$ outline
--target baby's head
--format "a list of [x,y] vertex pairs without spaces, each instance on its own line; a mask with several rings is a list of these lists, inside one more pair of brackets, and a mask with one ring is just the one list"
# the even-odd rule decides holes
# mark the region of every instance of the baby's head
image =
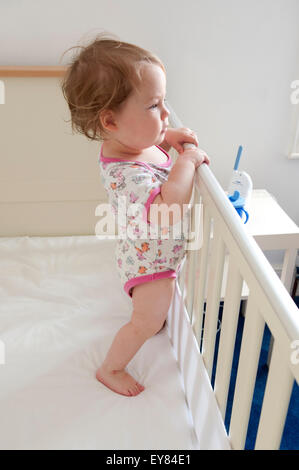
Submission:
[[143,78],[142,72],[147,65],[154,66],[165,74],[165,69],[159,58],[150,52],[135,45],[100,35],[87,46],[79,46],[82,50],[72,59],[62,83],[62,91],[70,109],[72,129],[83,134],[91,140],[103,140],[107,134],[107,129],[103,122],[103,116],[110,112],[119,112],[123,105],[133,92],[139,89]]

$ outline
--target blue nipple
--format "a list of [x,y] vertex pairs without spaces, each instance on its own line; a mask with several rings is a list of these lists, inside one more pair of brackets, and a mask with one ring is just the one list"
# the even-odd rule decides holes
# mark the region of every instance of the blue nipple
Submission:
[[233,205],[242,220],[242,218],[243,212],[245,215],[246,219],[244,223],[245,224],[247,223],[249,216],[248,212],[244,209],[244,207],[245,201],[243,197],[241,197],[239,191],[234,191],[234,193],[235,194],[227,196]]

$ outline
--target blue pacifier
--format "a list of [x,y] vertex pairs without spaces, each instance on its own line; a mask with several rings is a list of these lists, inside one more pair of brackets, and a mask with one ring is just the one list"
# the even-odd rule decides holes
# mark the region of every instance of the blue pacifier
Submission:
[[239,192],[237,191],[235,191],[233,195],[229,196],[228,197],[231,202],[239,215],[241,218],[241,220],[244,212],[246,219],[244,223],[245,224],[247,223],[249,216],[248,212],[244,209],[244,207],[245,201],[243,197],[241,197]]

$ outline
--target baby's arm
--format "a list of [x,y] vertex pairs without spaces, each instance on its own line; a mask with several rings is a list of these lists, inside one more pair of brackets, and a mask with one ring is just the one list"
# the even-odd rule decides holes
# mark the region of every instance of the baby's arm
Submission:
[[184,204],[188,205],[191,199],[194,181],[195,171],[198,166],[203,163],[209,163],[209,158],[204,151],[197,148],[192,149],[188,149],[179,155],[169,174],[168,180],[161,187],[161,191],[152,202],[148,215],[148,220],[155,225],[161,225],[161,219],[156,220],[155,210],[152,206],[156,203],[159,207],[159,211],[162,211],[161,204],[166,204],[169,209],[172,204],[176,204],[178,209],[173,217],[171,209],[169,212],[169,224],[172,225],[176,223],[182,219],[184,215]]

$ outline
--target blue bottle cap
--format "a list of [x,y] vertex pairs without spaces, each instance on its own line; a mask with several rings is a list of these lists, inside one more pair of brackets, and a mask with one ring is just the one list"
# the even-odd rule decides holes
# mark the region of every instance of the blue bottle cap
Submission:
[[245,202],[244,198],[239,195],[241,194],[237,191],[235,191],[233,195],[229,196],[228,195],[229,199],[230,200],[235,208],[240,208],[244,206]]
[[237,191],[235,191],[233,195],[229,196],[228,194],[228,197],[229,199],[241,218],[242,218],[243,214],[245,215],[246,219],[244,223],[246,224],[248,220],[249,216],[248,212],[244,209],[244,207],[245,201],[243,197],[241,197],[239,192]]

